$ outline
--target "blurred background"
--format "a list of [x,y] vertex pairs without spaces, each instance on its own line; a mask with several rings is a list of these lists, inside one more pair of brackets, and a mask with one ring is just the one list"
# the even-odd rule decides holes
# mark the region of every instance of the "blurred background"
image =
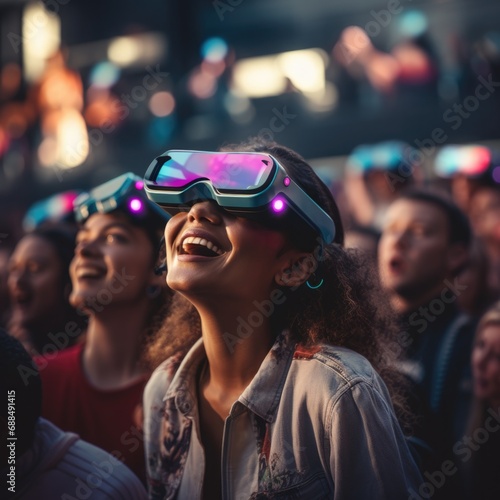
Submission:
[[47,0],[40,2],[0,0],[0,238],[17,240],[27,207],[56,193],[86,189],[123,172],[132,171],[142,176],[153,157],[170,148],[213,150],[226,142],[240,141],[253,134],[271,138],[301,152],[331,185],[342,176],[347,159],[358,145],[389,141],[403,141],[418,152],[420,164],[431,173],[437,153],[445,146],[472,143],[497,147],[500,133],[500,3],[496,0],[307,0],[149,0],[145,1]]

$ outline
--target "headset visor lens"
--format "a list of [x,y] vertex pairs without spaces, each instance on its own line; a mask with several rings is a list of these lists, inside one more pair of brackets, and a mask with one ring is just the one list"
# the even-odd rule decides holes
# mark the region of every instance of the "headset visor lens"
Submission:
[[257,153],[246,154],[242,153],[213,153],[183,151],[179,152],[171,152],[168,156],[159,158],[157,167],[154,169],[157,173],[154,183],[164,189],[177,189],[186,187],[195,182],[204,179],[209,180],[214,188],[221,192],[256,192],[262,189],[272,180],[274,169],[274,162],[268,155]]

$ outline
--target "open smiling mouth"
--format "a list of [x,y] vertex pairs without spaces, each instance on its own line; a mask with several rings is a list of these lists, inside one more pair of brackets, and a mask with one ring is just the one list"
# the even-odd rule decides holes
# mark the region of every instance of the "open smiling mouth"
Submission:
[[77,280],[90,280],[88,281],[98,280],[106,276],[106,270],[104,267],[85,263],[81,263],[76,267],[75,276]]
[[185,238],[182,242],[180,254],[201,256],[208,257],[215,257],[223,255],[224,251],[223,251],[214,243],[204,238],[190,236]]

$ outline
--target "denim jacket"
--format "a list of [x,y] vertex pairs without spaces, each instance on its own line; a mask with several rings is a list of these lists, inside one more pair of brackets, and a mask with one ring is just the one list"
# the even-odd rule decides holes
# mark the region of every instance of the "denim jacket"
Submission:
[[[409,489],[418,490],[422,480],[395,416],[386,386],[367,360],[351,350],[323,344],[310,349],[297,345],[285,332],[280,334],[252,381],[233,405],[224,425],[222,449],[221,476],[222,498],[227,499],[296,498],[317,499],[323,498],[348,499],[404,499],[410,496]],[[199,367],[207,358],[201,338],[181,362],[171,358],[157,368],[146,387],[144,399],[145,419],[145,444],[150,498],[197,499],[201,497],[206,457],[199,436],[196,380]]]

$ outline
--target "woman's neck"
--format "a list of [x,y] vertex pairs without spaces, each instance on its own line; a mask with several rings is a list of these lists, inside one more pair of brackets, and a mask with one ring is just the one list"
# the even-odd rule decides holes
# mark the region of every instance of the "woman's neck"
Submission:
[[255,309],[253,303],[245,307],[240,304],[238,308],[227,306],[223,311],[204,308],[198,308],[201,320],[204,343],[209,365],[208,376],[211,387],[240,395],[256,374],[263,360],[272,346],[276,332],[272,332],[270,326],[268,318]]
[[144,374],[144,371],[140,365],[142,338],[144,334],[146,313],[137,309],[138,307],[124,308],[114,311],[107,310],[105,314],[90,316],[82,362],[85,374],[90,383],[96,387],[103,389],[112,389],[125,386]]

